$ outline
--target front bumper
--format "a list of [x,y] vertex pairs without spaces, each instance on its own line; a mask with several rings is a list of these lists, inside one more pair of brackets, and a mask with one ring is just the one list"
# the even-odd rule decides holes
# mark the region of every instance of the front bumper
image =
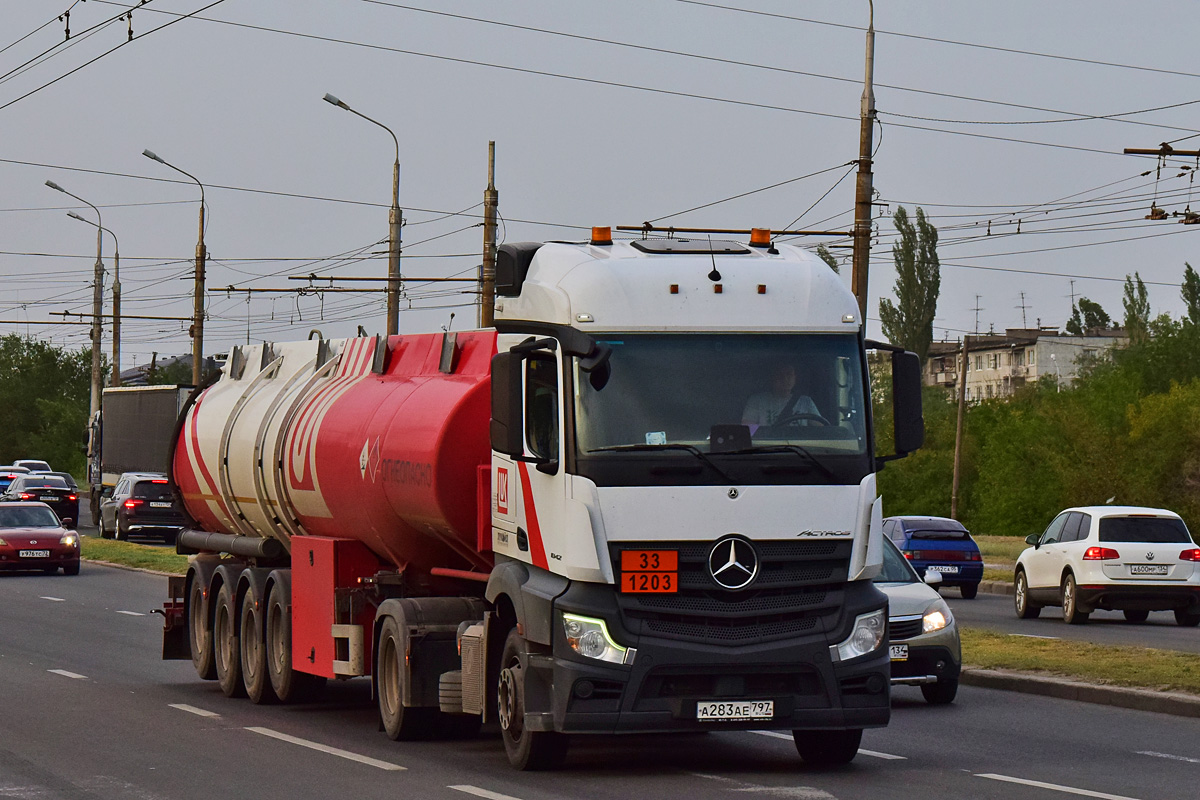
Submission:
[[[633,634],[624,628],[611,585],[575,584],[555,600],[553,655],[533,656],[526,680],[526,725],[531,729],[578,733],[663,732],[752,729],[857,729],[887,725],[890,713],[888,648],[884,646],[869,654],[846,662],[834,662],[829,648],[848,637],[856,616],[884,607],[886,599],[869,581],[846,584],[844,606],[835,630],[734,646]],[[583,658],[570,649],[563,637],[561,615],[565,612],[603,619],[615,641],[638,650],[632,665],[623,666]],[[700,722],[696,714],[697,701],[773,700],[773,718],[741,721]]]

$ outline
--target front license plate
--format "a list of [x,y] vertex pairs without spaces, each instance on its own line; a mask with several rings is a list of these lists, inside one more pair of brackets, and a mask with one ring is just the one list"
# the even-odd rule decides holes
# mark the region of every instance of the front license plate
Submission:
[[1164,575],[1168,574],[1168,565],[1130,565],[1130,573],[1133,575]]
[[720,701],[699,701],[697,705],[697,721],[731,721],[768,720],[773,718],[774,706],[773,701],[738,701],[734,702]]
[[19,557],[24,558],[47,558],[51,555],[49,550],[19,550]]
[[889,646],[890,660],[895,661],[906,661],[908,657],[908,644],[894,644]]
[[148,505],[152,508],[171,508],[172,503],[168,502],[152,502]]
[[927,571],[948,574],[957,574],[960,570],[960,566],[944,565],[931,565],[926,568]]

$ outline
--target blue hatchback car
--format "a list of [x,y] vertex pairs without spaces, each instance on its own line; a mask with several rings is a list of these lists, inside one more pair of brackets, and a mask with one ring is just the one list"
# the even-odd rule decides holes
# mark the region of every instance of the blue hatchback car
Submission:
[[978,546],[964,526],[956,520],[938,517],[918,516],[897,516],[886,518],[883,523],[883,533],[893,541],[919,575],[924,575],[928,572],[939,572],[942,577],[942,586],[958,586],[964,599],[976,598],[983,571],[983,562]]

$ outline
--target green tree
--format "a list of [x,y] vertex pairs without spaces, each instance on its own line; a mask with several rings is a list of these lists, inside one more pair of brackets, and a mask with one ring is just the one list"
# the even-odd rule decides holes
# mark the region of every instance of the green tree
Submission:
[[837,259],[832,254],[824,244],[819,244],[816,250],[817,255],[836,273],[840,273],[840,271]]
[[940,290],[940,264],[936,250],[938,234],[936,228],[928,222],[922,209],[917,207],[915,225],[910,221],[904,208],[899,206],[892,218],[899,237],[892,250],[897,276],[893,289],[896,299],[895,305],[890,299],[881,299],[879,309],[883,333],[892,342],[914,352],[924,361],[933,338],[933,322]]
[[1104,330],[1112,328],[1112,319],[1098,303],[1081,296],[1077,304],[1072,306],[1072,314],[1066,325],[1066,330],[1070,333],[1077,335],[1085,335],[1088,330]]
[[44,342],[11,334],[0,338],[0,404],[6,424],[0,427],[0,462],[7,463],[20,458],[35,458],[47,460],[55,469],[81,474],[84,467],[83,443],[90,400],[91,349],[72,352]]
[[1127,274],[1124,289],[1123,303],[1124,311],[1124,326],[1131,341],[1142,341],[1148,334],[1151,310],[1146,287],[1139,274],[1136,270],[1132,277]]
[[1181,286],[1181,297],[1185,304],[1186,312],[1186,319],[1194,325],[1200,324],[1200,275],[1191,267],[1189,263],[1185,262],[1185,269],[1183,282]]

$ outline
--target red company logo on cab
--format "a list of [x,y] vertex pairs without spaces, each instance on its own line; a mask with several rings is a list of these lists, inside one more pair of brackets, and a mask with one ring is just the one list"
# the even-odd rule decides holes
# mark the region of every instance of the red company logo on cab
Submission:
[[509,475],[507,468],[501,467],[497,468],[496,485],[496,499],[497,513],[505,516],[509,513],[508,497]]

